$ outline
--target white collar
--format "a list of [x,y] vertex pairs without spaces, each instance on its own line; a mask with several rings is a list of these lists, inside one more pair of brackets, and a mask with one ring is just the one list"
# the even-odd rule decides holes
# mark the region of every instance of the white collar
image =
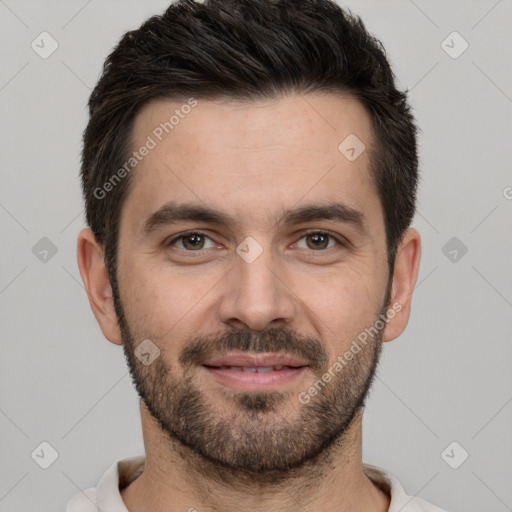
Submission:
[[[145,456],[141,455],[117,460],[105,471],[96,488],[90,488],[75,495],[68,503],[66,512],[97,512],[97,507],[103,512],[129,512],[121,498],[120,490],[137,478],[144,470]],[[390,506],[387,512],[447,512],[422,499],[407,495],[398,479],[386,470],[374,465],[363,463],[363,470],[367,477],[371,479],[378,487],[391,496]]]

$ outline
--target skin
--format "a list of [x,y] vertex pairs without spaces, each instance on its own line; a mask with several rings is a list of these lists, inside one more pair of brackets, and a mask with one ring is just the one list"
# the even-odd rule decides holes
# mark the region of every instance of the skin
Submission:
[[[387,512],[390,499],[362,473],[362,409],[354,397],[362,398],[373,375],[382,344],[401,335],[407,324],[420,261],[420,233],[408,228],[398,249],[388,303],[388,270],[383,211],[368,172],[368,150],[351,163],[337,147],[351,133],[371,147],[370,118],[360,103],[347,95],[309,93],[250,103],[202,100],[135,168],[132,186],[121,213],[117,279],[124,318],[117,317],[101,248],[90,229],[81,230],[78,240],[78,263],[93,312],[107,340],[124,347],[132,376],[144,394],[140,407],[147,462],[143,474],[120,493],[129,511],[227,511],[236,509],[278,511]],[[221,348],[241,348],[244,332],[254,347],[264,347],[270,352],[310,355],[311,368],[273,394],[244,392],[219,383],[191,359],[183,359],[184,348],[199,348],[198,355],[222,354]],[[206,205],[235,215],[236,223],[226,226],[188,220],[164,227],[148,236],[141,235],[142,222],[161,206],[170,200]],[[360,332],[374,324],[380,313],[398,302],[401,308],[378,335],[307,405],[297,399],[346,351]],[[349,224],[325,219],[293,226],[276,224],[281,213],[306,204],[323,204],[340,201],[362,212],[368,221],[366,234]],[[139,148],[157,125],[170,117],[181,104],[157,99],[146,105],[136,118],[132,147]],[[165,248],[164,241],[189,229],[207,235],[199,255],[183,242]],[[160,356],[148,367],[132,356],[135,345],[148,338],[160,349]],[[249,235],[263,248],[258,258],[249,264],[236,253],[236,247]],[[328,248],[316,248],[304,231],[322,230],[349,241],[343,247],[330,240]],[[177,401],[189,405],[181,413],[192,425],[210,427],[219,437],[203,435],[179,425]],[[338,437],[313,456],[321,436],[337,431]],[[255,464],[242,467],[253,456]]]

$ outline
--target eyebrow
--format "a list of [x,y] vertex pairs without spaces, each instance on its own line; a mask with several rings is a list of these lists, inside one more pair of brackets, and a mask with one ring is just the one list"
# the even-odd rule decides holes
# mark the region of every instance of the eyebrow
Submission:
[[[237,223],[237,218],[226,213],[213,208],[195,204],[181,203],[170,201],[165,204],[146,219],[141,228],[142,235],[147,236],[162,227],[171,225],[186,221],[192,221],[218,225],[232,225]],[[324,205],[307,205],[286,212],[277,219],[276,225],[292,225],[323,220],[332,220],[339,223],[352,225],[364,235],[368,235],[368,221],[363,213],[343,203],[331,203]]]

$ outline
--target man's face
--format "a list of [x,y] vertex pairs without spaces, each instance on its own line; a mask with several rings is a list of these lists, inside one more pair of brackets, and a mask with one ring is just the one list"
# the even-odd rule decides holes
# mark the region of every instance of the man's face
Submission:
[[[354,134],[368,149],[371,145],[369,116],[355,98],[312,94],[252,104],[228,102],[201,101],[184,116],[160,142],[153,131],[180,109],[181,104],[160,100],[148,104],[137,117],[134,130],[133,150],[145,145],[149,135],[156,144],[134,170],[133,182],[121,214],[117,277],[122,315],[119,319],[126,357],[140,396],[165,433],[222,466],[248,472],[284,471],[307,463],[341,437],[362,405],[376,368],[381,347],[382,331],[327,381],[306,404],[298,396],[320,380],[363,330],[372,327],[387,307],[388,277],[384,217],[376,191],[370,180],[368,150],[353,160]],[[214,360],[223,355],[288,355],[303,367],[259,372],[227,368]],[[171,215],[149,218],[165,205],[171,203],[210,209],[232,219],[228,224],[187,218],[168,223]],[[325,207],[339,204],[342,217],[283,217],[305,207]],[[149,355],[156,345],[161,354],[148,366],[134,355],[135,347],[149,338]],[[350,135],[349,143],[338,147]]]

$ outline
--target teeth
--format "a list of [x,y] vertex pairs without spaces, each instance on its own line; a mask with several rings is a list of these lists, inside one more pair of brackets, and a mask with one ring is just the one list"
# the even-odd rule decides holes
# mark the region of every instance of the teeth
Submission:
[[261,367],[257,368],[257,370],[258,373],[263,373],[267,372],[274,371],[274,368],[272,367]]
[[284,365],[265,367],[247,367],[229,366],[227,367],[228,369],[238,371],[263,373],[282,370],[283,366]]

